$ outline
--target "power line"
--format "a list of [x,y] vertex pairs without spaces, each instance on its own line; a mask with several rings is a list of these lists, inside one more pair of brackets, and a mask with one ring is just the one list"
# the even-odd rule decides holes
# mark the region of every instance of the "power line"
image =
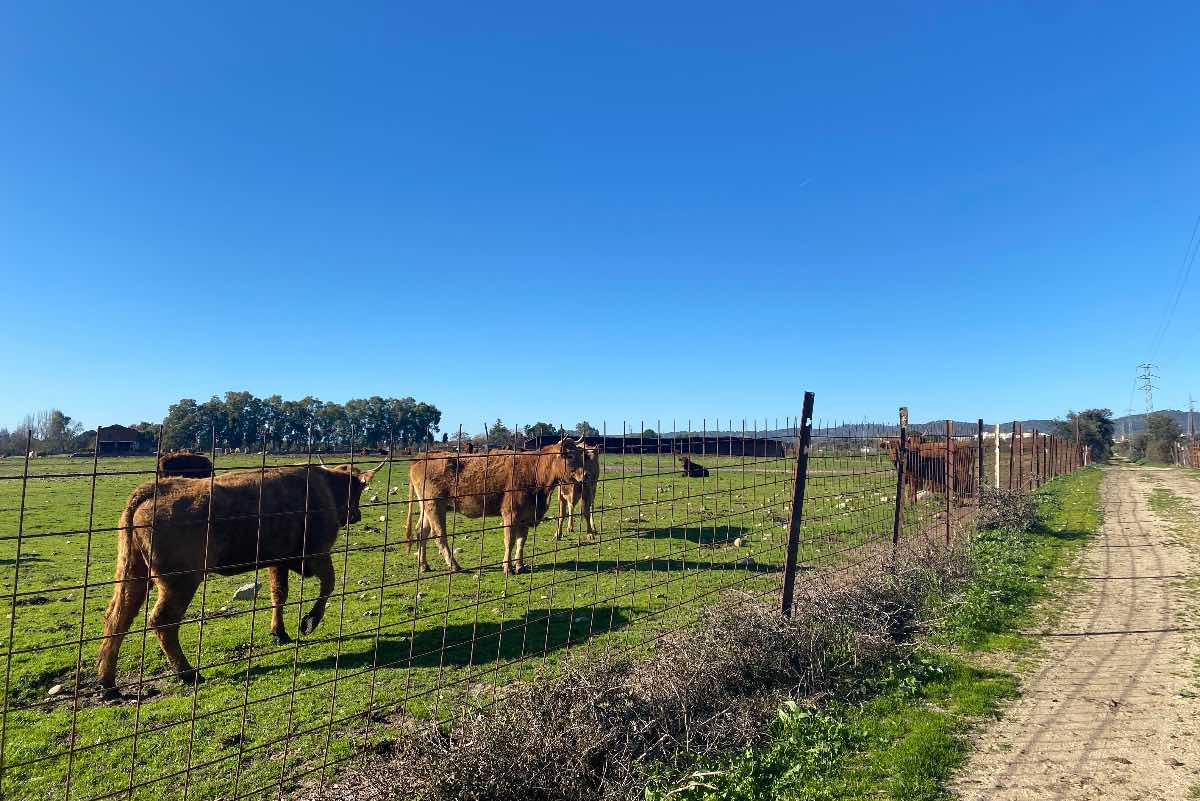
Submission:
[[1185,253],[1173,286],[1173,294],[1169,294],[1164,312],[1151,343],[1150,358],[1154,358],[1166,335],[1195,262],[1200,246],[1200,239],[1196,236],[1200,227],[1200,216],[1198,216],[1192,230]]

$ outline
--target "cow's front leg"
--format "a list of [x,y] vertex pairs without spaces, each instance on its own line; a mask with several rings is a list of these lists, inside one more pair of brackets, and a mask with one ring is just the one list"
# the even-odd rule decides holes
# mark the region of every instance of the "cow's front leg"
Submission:
[[514,529],[514,562],[513,560],[514,572],[519,573],[524,572],[523,557],[523,551],[528,532],[528,528],[524,526],[516,526]]
[[308,574],[319,578],[320,586],[319,594],[308,614],[304,615],[300,622],[299,630],[302,635],[308,635],[319,625],[325,612],[327,601],[334,589],[335,579],[331,553],[312,557],[307,560]]
[[269,569],[272,611],[271,637],[274,645],[283,645],[292,641],[286,630],[284,620],[284,610],[288,595],[289,583],[287,566],[282,565],[273,565]]
[[514,527],[510,522],[505,522],[503,526],[503,551],[502,570],[505,575],[509,575],[513,572],[512,568],[511,559],[514,531]]
[[563,535],[564,522],[564,518],[568,513],[568,502],[560,488],[555,490],[558,500],[558,515],[557,528],[555,538],[557,540],[561,540]]

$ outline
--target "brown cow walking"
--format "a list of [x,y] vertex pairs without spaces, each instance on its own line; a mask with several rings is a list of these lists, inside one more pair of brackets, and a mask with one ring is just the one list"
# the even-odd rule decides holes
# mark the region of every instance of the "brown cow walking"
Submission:
[[414,494],[420,509],[417,533],[417,562],[420,570],[428,571],[425,543],[432,535],[450,571],[461,570],[450,549],[446,529],[446,513],[451,508],[463,515],[474,518],[497,514],[502,518],[504,543],[503,572],[507,574],[523,571],[523,549],[528,530],[541,522],[547,511],[551,495],[558,486],[570,482],[584,482],[586,474],[584,451],[575,441],[565,438],[560,442],[535,451],[491,450],[484,454],[466,456],[449,452],[432,452],[414,461],[410,467],[409,506],[406,521],[406,535],[410,549],[412,544],[412,510]]
[[320,579],[320,592],[309,612],[300,620],[300,633],[307,635],[320,623],[335,583],[331,551],[341,527],[360,520],[359,499],[376,470],[361,472],[345,464],[335,468],[312,465],[231,472],[212,479],[168,478],[142,485],[131,494],[120,520],[113,596],[107,608],[97,667],[101,687],[114,690],[117,659],[122,641],[146,599],[151,580],[156,585],[158,598],[148,620],[174,673],[189,683],[203,680],[180,649],[179,627],[193,596],[209,573],[233,575],[264,567],[269,570],[273,608],[271,634],[277,645],[290,641],[284,626],[283,609],[288,594],[288,570]]

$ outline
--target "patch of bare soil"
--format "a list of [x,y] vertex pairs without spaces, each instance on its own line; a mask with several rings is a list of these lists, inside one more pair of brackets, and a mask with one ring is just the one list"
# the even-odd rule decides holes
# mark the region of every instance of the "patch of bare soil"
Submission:
[[[1194,554],[1200,529],[1200,482],[1174,470],[1120,466],[1107,469],[1102,489],[1104,520],[1101,531],[1082,556],[1080,587],[1049,631],[1041,632],[1043,652],[1034,673],[1022,677],[1022,694],[999,721],[982,732],[977,750],[959,776],[954,789],[967,801],[1015,801],[1029,799],[1136,799],[1146,801],[1186,799],[1200,778],[1200,711],[1196,672],[1200,631],[1195,615],[1200,559]],[[1151,509],[1150,496],[1155,487],[1165,489],[1191,502],[1174,510]]]

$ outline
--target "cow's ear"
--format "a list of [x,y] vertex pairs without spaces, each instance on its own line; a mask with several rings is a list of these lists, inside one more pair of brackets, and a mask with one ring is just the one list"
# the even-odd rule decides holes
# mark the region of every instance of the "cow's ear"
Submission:
[[376,471],[373,469],[359,473],[357,477],[360,483],[367,486],[373,479]]

